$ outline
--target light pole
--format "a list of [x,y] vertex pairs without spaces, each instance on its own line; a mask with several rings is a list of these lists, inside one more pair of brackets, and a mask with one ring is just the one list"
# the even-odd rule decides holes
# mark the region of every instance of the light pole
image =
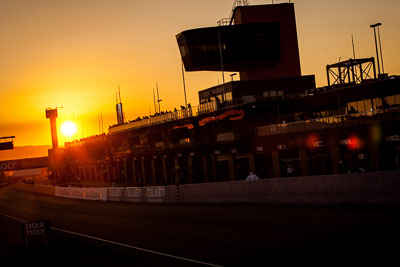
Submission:
[[222,76],[223,84],[225,84],[224,68],[223,63],[222,47],[221,40],[220,31],[218,28],[218,36],[219,48],[220,60],[221,66]]
[[379,23],[375,23],[377,24],[373,24],[369,26],[374,29],[374,34],[375,44],[376,50],[376,54],[378,69],[378,75],[382,73],[380,73],[380,68],[379,57],[378,48],[376,34],[376,30],[375,28],[380,26],[383,24]]
[[379,44],[380,54],[382,67],[382,71],[383,75],[385,73],[384,68],[383,58],[382,53],[382,49],[380,35],[380,29],[378,26],[378,34]]
[[187,104],[186,91],[185,79],[184,72],[184,64],[182,59],[181,62],[182,73],[183,83],[184,92],[185,102],[185,107],[187,107]]
[[232,83],[233,82],[233,78],[236,74],[237,76],[237,73],[232,73],[234,74],[230,74],[231,78]]

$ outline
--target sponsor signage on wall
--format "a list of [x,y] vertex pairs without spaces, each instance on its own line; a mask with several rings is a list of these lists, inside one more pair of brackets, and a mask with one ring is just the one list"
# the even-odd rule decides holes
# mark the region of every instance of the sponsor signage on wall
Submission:
[[25,169],[44,168],[48,166],[48,158],[46,157],[41,157],[37,158],[30,158],[26,159],[18,160],[0,161],[0,171],[11,171],[23,169]]
[[142,192],[140,188],[126,188],[125,191],[125,197],[127,201],[131,201],[134,202],[136,198],[137,199],[140,199],[142,196]]
[[109,188],[107,191],[107,199],[110,201],[117,201],[138,202],[142,202],[157,203],[164,202],[166,195],[165,191],[165,187],[158,187],[140,188],[134,187],[132,188]]
[[70,198],[74,198],[92,200],[101,200],[106,201],[107,199],[107,189],[103,188],[84,188],[62,187],[56,187],[55,190],[55,195],[58,196]]
[[0,171],[9,171],[16,170],[17,168],[17,161],[3,161],[1,162],[0,163]]
[[122,195],[122,193],[124,189],[118,188],[112,188],[107,190],[107,200],[112,201],[121,201]]

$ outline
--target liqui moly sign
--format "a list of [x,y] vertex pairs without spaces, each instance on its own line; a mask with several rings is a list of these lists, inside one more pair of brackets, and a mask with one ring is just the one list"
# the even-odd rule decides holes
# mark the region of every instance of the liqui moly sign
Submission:
[[0,171],[11,171],[16,169],[17,167],[17,161],[3,161],[1,162],[0,163]]
[[38,236],[47,236],[50,232],[50,223],[47,219],[43,221],[39,221],[25,222],[21,224],[21,228],[22,236],[26,238]]

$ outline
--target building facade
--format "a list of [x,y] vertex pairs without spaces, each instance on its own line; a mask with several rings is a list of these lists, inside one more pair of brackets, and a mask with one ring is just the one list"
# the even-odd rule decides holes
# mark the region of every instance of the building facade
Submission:
[[[243,180],[253,171],[262,179],[282,177],[390,170],[399,169],[400,145],[400,77],[383,75],[376,79],[376,74],[362,76],[361,80],[340,80],[340,84],[334,84],[316,89],[314,75],[301,76],[293,4],[279,4],[256,7],[237,7],[235,24],[258,23],[272,23],[271,29],[290,30],[274,35],[279,37],[280,48],[278,57],[267,58],[269,54],[259,62],[255,62],[252,53],[248,58],[245,49],[238,54],[231,54],[229,65],[230,71],[238,71],[244,78],[240,81],[232,81],[200,91],[198,106],[188,106],[172,112],[163,112],[126,122],[120,121],[108,129],[108,133],[65,144],[64,150],[58,154],[57,164],[52,164],[53,180],[60,184],[77,184],[147,186]],[[208,28],[204,31],[188,31],[176,35],[185,67],[194,70],[218,70],[217,58],[224,58],[230,50],[223,51],[230,44],[218,30]],[[203,53],[211,59],[207,62],[198,60],[198,55]],[[272,12],[276,15],[264,20],[265,12]],[[198,32],[205,38],[195,38]],[[291,14],[286,22],[285,16],[287,12]],[[352,63],[365,61],[353,59]],[[343,65],[331,65],[340,69]],[[288,69],[283,66],[294,66]],[[202,40],[209,43],[203,45]],[[372,57],[371,63],[375,71]]]

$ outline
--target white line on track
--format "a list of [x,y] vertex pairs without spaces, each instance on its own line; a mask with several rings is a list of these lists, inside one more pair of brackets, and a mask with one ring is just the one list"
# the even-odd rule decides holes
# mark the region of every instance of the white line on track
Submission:
[[21,222],[25,222],[25,220],[22,220],[8,215],[3,213],[0,213],[0,215],[1,215],[5,217],[9,217],[8,218]]
[[[142,248],[129,245],[104,239],[92,236],[79,233],[53,227],[50,229],[70,234],[87,238],[107,243],[132,249],[141,251],[166,257],[172,258],[180,260],[194,263],[207,266],[219,267],[223,267],[220,265],[213,264],[186,258],[177,256],[160,252],[155,251]],[[1,215],[20,222],[25,222],[25,220],[19,219],[0,212],[0,216]]]

